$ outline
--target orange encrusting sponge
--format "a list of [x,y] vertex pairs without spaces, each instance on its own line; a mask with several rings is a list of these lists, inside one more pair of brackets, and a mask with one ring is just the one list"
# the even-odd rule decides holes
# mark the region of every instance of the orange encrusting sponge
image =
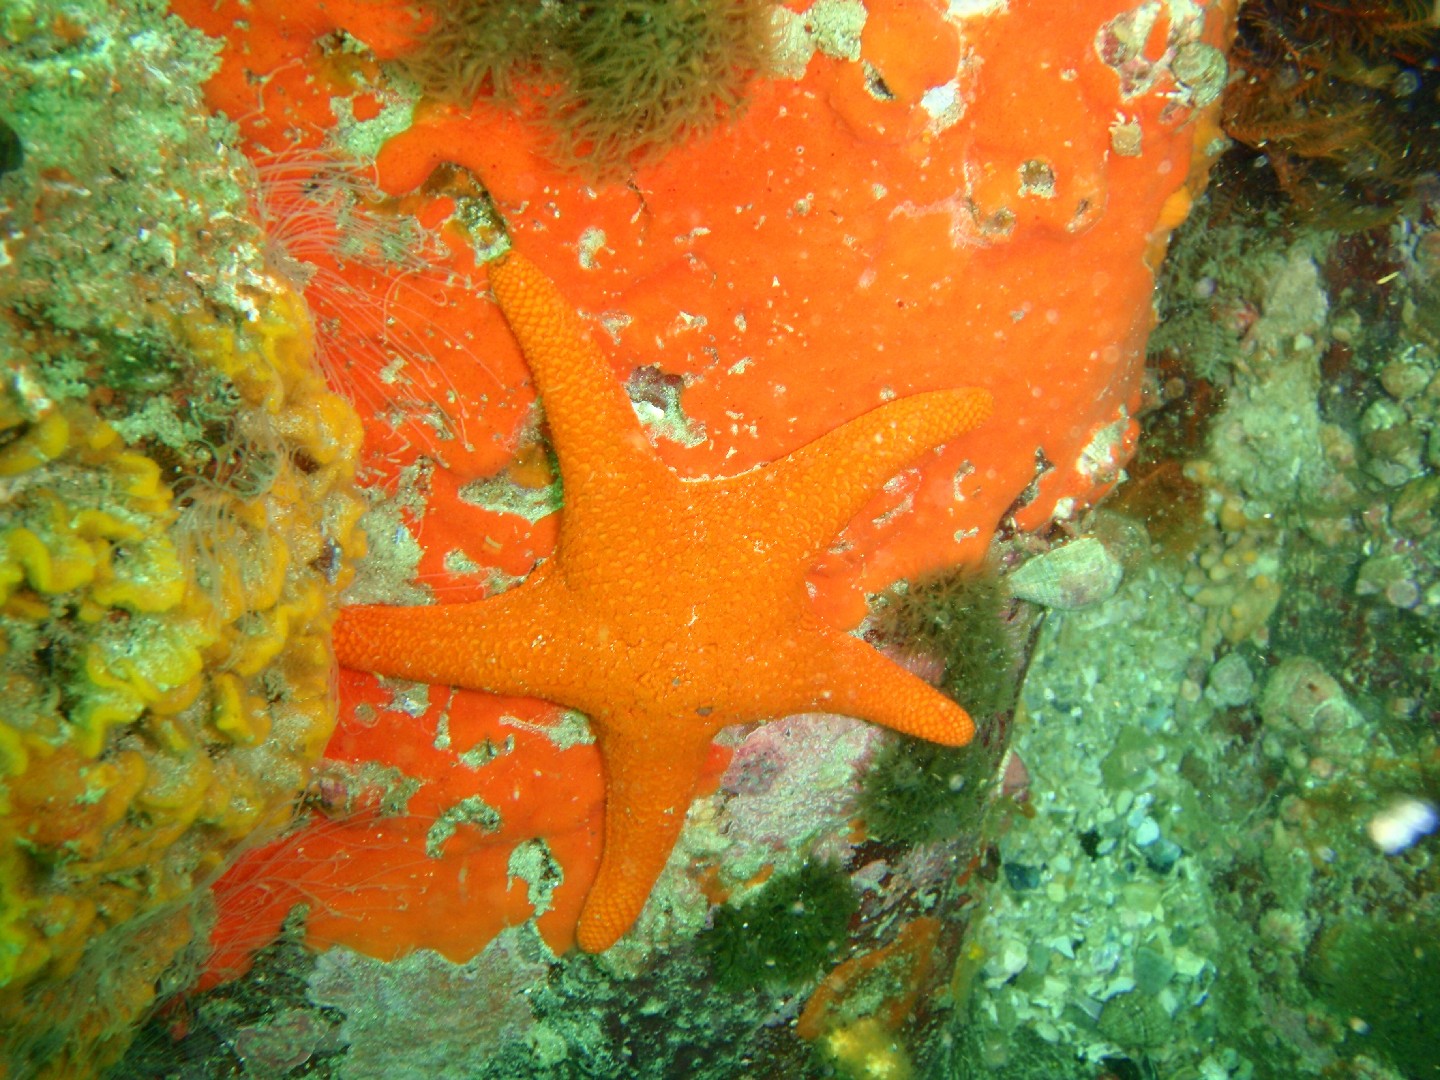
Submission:
[[[617,379],[646,366],[683,379],[683,412],[706,437],[695,446],[661,443],[669,463],[687,475],[724,475],[779,456],[890,397],[952,385],[981,384],[996,398],[996,421],[879,499],[851,525],[845,552],[822,561],[815,578],[821,612],[850,625],[863,615],[863,597],[896,579],[977,556],[999,517],[1034,478],[1040,453],[1052,467],[1018,522],[1038,527],[1066,500],[1084,503],[1107,490],[1128,452],[1150,307],[1155,240],[1184,216],[1196,138],[1208,143],[1215,131],[1170,94],[1177,87],[1163,74],[1147,93],[1127,99],[1121,75],[1097,53],[1096,41],[1121,5],[1091,0],[1056,17],[1053,7],[1016,4],[1007,12],[950,24],[934,4],[872,3],[860,52],[895,97],[879,102],[862,85],[858,64],[816,56],[804,81],[760,83],[748,113],[734,126],[635,175],[635,187],[593,191],[546,171],[542,136],[522,121],[477,107],[468,114],[437,107],[388,143],[377,158],[381,184],[390,191],[413,190],[443,161],[457,162],[482,177],[525,247],[581,309],[600,319],[626,359]],[[915,59],[935,55],[913,43],[947,42],[940,55],[962,57],[947,80]],[[1164,56],[1170,32],[1163,14],[1143,45]],[[951,86],[954,122],[932,116],[947,96],[906,88]],[[1203,28],[1204,41],[1221,42],[1225,20],[1217,8]]]
[[[370,676],[344,672],[340,688],[346,707],[326,756],[332,764],[312,785],[311,800],[324,814],[304,830],[249,853],[216,885],[217,919],[205,985],[226,981],[247,969],[251,953],[277,936],[285,916],[299,903],[307,904],[306,941],[317,950],[341,943],[373,957],[391,960],[425,947],[460,963],[472,958],[501,930],[535,917],[538,931],[557,955],[573,947],[580,910],[596,874],[601,848],[604,790],[597,751],[578,724],[540,702],[437,687],[421,711],[383,691]],[[729,764],[730,750],[714,747],[701,780],[701,794],[713,792]]]
[[[332,764],[312,787],[312,798],[327,815],[305,830],[255,851],[228,873],[217,888],[217,952],[210,962],[211,981],[225,979],[246,968],[251,950],[274,937],[284,917],[296,903],[307,902],[306,940],[317,949],[341,943],[378,958],[395,959],[423,946],[461,963],[474,955],[501,929],[530,919],[538,902],[549,907],[536,921],[546,941],[558,953],[571,947],[579,911],[598,862],[603,791],[594,746],[584,743],[563,748],[552,739],[553,710],[539,703],[461,691],[433,693],[425,710],[414,715],[402,710],[367,677],[346,673],[341,685],[348,707],[327,755]],[[547,858],[564,867],[563,881],[545,883]],[[524,856],[526,843],[543,837],[549,850]]]
[[[1203,102],[1212,88],[1181,86],[1168,71],[1177,54],[1226,45],[1232,4],[1217,0],[1177,26],[1165,11],[1130,10],[1119,0],[1090,0],[1065,6],[1015,2],[1002,11],[950,19],[939,0],[873,0],[855,61],[815,54],[801,80],[758,81],[749,110],[733,125],[636,173],[633,184],[594,189],[546,164],[544,131],[480,102],[469,111],[425,103],[376,156],[379,184],[431,222],[456,206],[453,194],[421,192],[439,164],[452,163],[478,176],[529,253],[618,347],[617,379],[647,367],[684,382],[679,402],[698,443],[662,442],[667,461],[685,475],[725,475],[777,457],[890,397],[952,385],[982,385],[995,395],[997,422],[895,485],[852,523],[844,552],[823,559],[813,579],[821,612],[851,626],[863,615],[863,596],[900,578],[975,557],[1042,461],[1051,466],[1017,521],[1028,528],[1106,491],[1129,452],[1156,257],[1166,234],[1184,215],[1217,130]],[[386,57],[400,53],[418,25],[399,3],[311,5],[262,0],[247,6],[248,34],[230,29],[228,6],[177,0],[181,14],[233,38],[209,92],[261,151],[274,152],[281,130],[300,131],[312,150],[335,124],[335,100],[368,115],[387,101],[378,69],[326,56],[314,41],[339,26]],[[393,417],[368,419],[391,472],[422,454],[440,458],[460,483],[496,472],[525,420],[525,371],[494,310],[476,298],[483,280],[422,308],[435,341],[477,341],[476,355],[443,355],[444,392],[397,436]],[[368,385],[393,359],[382,342],[363,341],[346,359],[347,380]],[[277,37],[294,63],[275,75],[257,113],[253,72],[281,62]],[[475,280],[470,253],[457,243],[445,268]],[[435,412],[464,436],[438,443]]]
[[[322,47],[326,35],[342,28],[383,60],[403,51],[421,25],[400,0],[173,0],[180,15],[227,40],[207,93],[235,119],[258,158],[298,145],[298,155],[356,154],[379,138],[355,137],[357,119],[386,132],[373,172],[392,203],[361,214],[413,213],[444,240],[427,273],[385,276],[363,261],[318,253],[307,297],[320,308],[345,288],[424,322],[408,352],[378,329],[336,339],[348,385],[444,389],[410,412],[378,399],[365,415],[371,474],[389,486],[424,458],[434,462],[405,518],[423,548],[416,574],[445,602],[483,597],[485,575],[457,564],[521,576],[554,546],[554,516],[533,522],[474,497],[475,487],[498,475],[513,492],[538,484],[516,453],[536,459],[528,372],[486,289],[472,252],[494,238],[474,226],[462,181],[436,182],[440,166],[479,180],[524,250],[588,319],[620,382],[669,390],[683,415],[655,421],[660,456],[683,476],[727,476],[780,457],[893,397],[972,384],[988,390],[996,403],[989,423],[904,472],[865,508],[811,574],[816,610],[834,626],[854,626],[865,613],[864,596],[900,579],[980,556],[1000,519],[1041,475],[1015,521],[1031,529],[1097,498],[1115,481],[1131,449],[1155,269],[1169,231],[1184,218],[1218,136],[1211,107],[1219,88],[1190,74],[1229,45],[1234,0],[1196,4],[1177,22],[1169,6],[1090,0],[1061,5],[1021,0],[972,16],[951,15],[943,0],[869,0],[857,58],[813,54],[800,77],[757,81],[749,108],[735,123],[636,172],[632,183],[593,189],[545,161],[546,135],[529,117],[422,102],[408,118],[376,62]],[[394,843],[358,824],[325,852],[338,881],[429,875],[426,896],[462,885],[460,870],[397,871]],[[352,717],[370,677],[346,676],[344,717],[331,755],[418,770],[408,748],[433,736],[424,724],[369,740]],[[549,797],[548,780],[527,787],[492,840],[501,847],[543,834],[570,882],[593,870],[594,851],[560,854],[577,818],[525,826],[530,800]],[[524,909],[519,887],[493,876],[494,912],[465,907],[475,927],[440,950],[463,956]],[[594,753],[540,749],[540,766],[566,789],[599,790]],[[434,940],[440,919],[399,910],[372,947],[387,953]],[[377,917],[340,883],[328,898],[336,926]],[[317,941],[340,938],[312,915]],[[410,827],[377,820],[390,838]],[[516,762],[532,751],[517,735]],[[481,855],[463,881],[472,890]]]

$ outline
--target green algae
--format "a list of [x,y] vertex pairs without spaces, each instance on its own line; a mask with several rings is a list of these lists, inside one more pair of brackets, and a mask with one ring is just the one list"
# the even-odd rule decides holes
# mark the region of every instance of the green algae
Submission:
[[987,755],[972,748],[950,748],[914,739],[896,738],[884,746],[867,772],[859,801],[861,816],[870,835],[880,841],[916,844],[952,839],[973,831],[982,821],[992,785],[993,766]]
[[983,736],[967,747],[950,748],[920,740],[899,737],[886,743],[868,770],[859,798],[860,813],[872,838],[911,845],[956,838],[976,830],[984,818],[1001,745],[983,737],[998,717],[1013,708],[1020,683],[1022,620],[1012,620],[1013,601],[994,565],[987,563],[955,569],[918,582],[904,583],[882,596],[874,619],[874,633],[880,640],[917,657],[938,659],[942,665],[941,690],[968,708]]
[[1348,1055],[1377,1054],[1388,1059],[1407,1076],[1420,1078],[1440,1075],[1440,917],[1432,914],[1415,917],[1358,916],[1342,920],[1319,935],[1305,973],[1336,1022],[1348,1029],[1343,1048]]
[[913,583],[903,584],[882,596],[873,623],[878,638],[899,648],[939,659],[943,665],[941,688],[980,721],[1012,707],[1019,689],[1017,632],[1006,622],[1010,599],[1003,578],[989,562],[973,566],[963,566]]
[[724,905],[715,910],[713,925],[698,938],[699,947],[714,969],[717,985],[731,992],[764,986],[780,988],[792,987],[816,975],[823,964],[835,957],[847,936],[848,923],[857,910],[857,899],[848,877],[835,865],[807,862],[796,872],[773,876],[757,893],[734,905]]

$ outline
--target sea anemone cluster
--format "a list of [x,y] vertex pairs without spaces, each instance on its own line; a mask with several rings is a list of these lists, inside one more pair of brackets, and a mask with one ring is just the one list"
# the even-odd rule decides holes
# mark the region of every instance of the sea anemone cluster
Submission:
[[402,63],[428,95],[465,105],[484,95],[502,104],[536,104],[553,133],[555,159],[599,179],[617,179],[631,166],[653,160],[672,147],[710,129],[743,107],[747,81],[766,67],[769,36],[768,6],[756,0],[599,0],[580,4],[547,0],[464,0],[432,5],[431,21]]

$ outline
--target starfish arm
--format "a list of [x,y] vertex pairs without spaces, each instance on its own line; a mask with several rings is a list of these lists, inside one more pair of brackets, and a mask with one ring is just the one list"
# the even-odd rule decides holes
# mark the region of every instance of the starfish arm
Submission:
[[641,490],[643,485],[669,478],[669,473],[655,455],[635,415],[630,400],[578,317],[551,279],[522,254],[513,250],[489,266],[490,285],[497,301],[527,360],[541,400],[563,477],[566,512],[562,527],[567,533],[584,532],[587,507],[604,507],[607,493],[622,489]]
[[577,933],[579,947],[590,954],[606,950],[628,931],[641,912],[672,851],[681,830],[712,741],[709,727],[682,733],[684,737],[659,739],[651,737],[657,721],[651,717],[628,722],[636,728],[618,737],[606,737],[608,725],[596,727],[606,778],[605,836],[599,870],[581,912]]
[[337,617],[332,638],[337,661],[344,667],[422,682],[479,688],[502,694],[555,699],[553,671],[567,667],[559,657],[569,644],[553,631],[547,613],[554,603],[549,594],[558,588],[551,580],[533,578],[522,586],[478,602],[424,606],[359,605],[342,608]]
[[789,712],[833,712],[869,721],[902,733],[949,746],[962,746],[972,741],[975,731],[973,720],[964,708],[913,674],[906,671],[866,643],[849,635],[821,628],[811,634],[811,643],[800,642],[799,653],[805,659],[789,665],[793,675],[787,687]]
[[751,520],[787,521],[796,549],[781,557],[813,559],[889,478],[924,452],[982,424],[992,409],[991,395],[981,388],[965,388],[922,393],[884,404],[834,430],[776,462],[728,481],[735,497],[750,508]]

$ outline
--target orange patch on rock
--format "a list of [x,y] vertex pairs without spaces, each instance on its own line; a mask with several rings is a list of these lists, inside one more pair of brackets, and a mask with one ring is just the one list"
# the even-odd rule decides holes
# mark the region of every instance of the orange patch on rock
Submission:
[[[251,948],[272,938],[295,903],[309,904],[306,939],[316,949],[341,944],[389,960],[426,947],[460,963],[474,956],[502,929],[528,920],[535,912],[533,898],[549,892],[548,907],[536,920],[543,938],[558,954],[572,947],[577,916],[598,864],[603,788],[594,745],[558,746],[551,736],[555,710],[540,703],[437,688],[422,711],[406,712],[369,678],[347,673],[343,677],[347,709],[326,753],[333,766],[312,786],[312,798],[326,813],[302,831],[246,855],[216,886],[220,919],[211,971],[226,978],[245,968]],[[559,873],[555,882],[526,882],[511,863],[519,846],[542,838]]]
[[814,1040],[831,1028],[860,1019],[854,1012],[861,1001],[867,1016],[875,1018],[886,1031],[897,1031],[910,1015],[933,968],[933,955],[939,939],[941,924],[937,918],[921,916],[904,925],[889,944],[843,962],[830,972],[810,996],[796,1023],[796,1033],[803,1039]]
[[[425,947],[459,963],[474,957],[501,930],[534,918],[542,938],[557,955],[573,947],[579,912],[598,868],[605,792],[595,745],[556,740],[557,711],[545,703],[435,687],[423,711],[408,711],[371,677],[344,671],[341,686],[345,709],[326,756],[331,765],[312,785],[311,800],[320,810],[299,832],[244,854],[215,886],[218,919],[204,986],[226,981],[246,971],[252,952],[275,938],[294,905],[307,904],[306,942],[320,951],[339,943],[376,958],[395,959]],[[716,790],[732,752],[716,746],[702,776],[701,794]],[[548,861],[555,880],[528,881],[521,875]],[[514,864],[517,849],[536,840],[544,843],[523,866]],[[536,915],[537,897],[546,907]]]

